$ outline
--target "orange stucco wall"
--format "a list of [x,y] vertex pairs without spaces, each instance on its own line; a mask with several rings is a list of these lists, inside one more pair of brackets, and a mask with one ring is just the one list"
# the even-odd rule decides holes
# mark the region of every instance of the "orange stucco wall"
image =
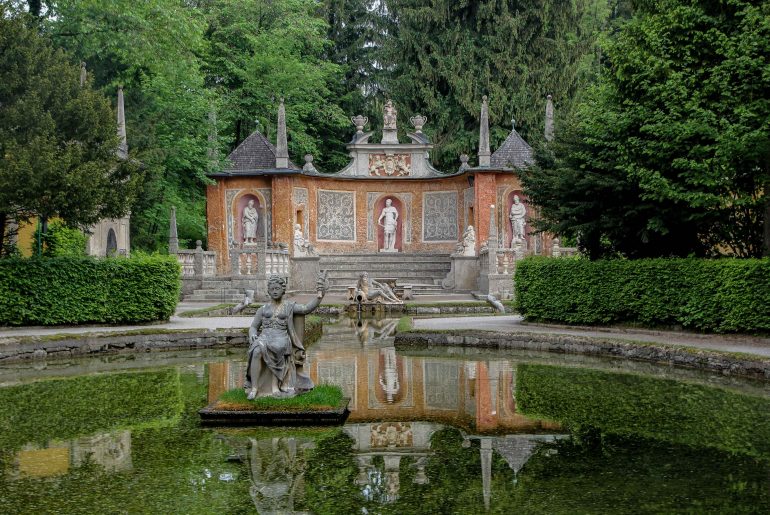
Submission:
[[[464,191],[469,188],[468,174],[452,177],[421,180],[401,180],[394,178],[375,180],[344,179],[337,177],[312,177],[301,175],[238,177],[218,177],[215,184],[207,186],[208,248],[217,252],[218,270],[225,274],[229,268],[227,217],[227,190],[237,198],[245,194],[256,195],[262,201],[260,190],[269,188],[271,192],[270,207],[272,215],[272,241],[293,245],[294,223],[300,222],[309,241],[320,254],[378,252],[378,228],[376,221],[379,214],[369,209],[388,196],[397,198],[402,206],[398,221],[403,224],[399,243],[404,253],[449,253],[455,250],[456,242],[423,242],[423,194],[427,192],[455,192],[457,196],[457,235],[459,239],[467,225],[472,224],[476,228],[478,247],[489,237],[489,205],[496,205],[498,222],[503,225],[507,219],[499,210],[504,203],[505,192],[521,188],[518,177],[512,173],[478,172],[474,174],[474,192],[471,206],[473,219],[469,220],[469,209],[465,202]],[[318,190],[354,192],[355,202],[355,241],[318,241],[317,232]],[[295,202],[294,188],[301,188],[307,191],[307,205]],[[369,217],[373,218],[374,238],[368,240]],[[233,213],[235,224],[240,223],[240,213]],[[369,192],[380,193],[370,201]]]

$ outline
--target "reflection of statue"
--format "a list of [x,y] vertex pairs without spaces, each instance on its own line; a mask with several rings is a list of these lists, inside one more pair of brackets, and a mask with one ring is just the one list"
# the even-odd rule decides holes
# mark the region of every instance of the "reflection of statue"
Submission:
[[259,308],[249,330],[249,339],[248,360],[244,387],[250,400],[258,396],[290,396],[311,390],[314,386],[308,375],[304,372],[305,350],[294,326],[294,315],[303,315],[311,313],[320,303],[326,291],[325,275],[319,275],[317,283],[317,297],[305,305],[283,300],[287,280],[278,276],[271,276],[268,281],[268,293],[272,301]]
[[[392,199],[386,199],[385,204],[378,219],[378,224],[384,228],[384,239],[382,251],[395,251],[397,222],[399,214],[396,208],[392,206]],[[384,224],[382,222],[384,217]]]
[[475,256],[475,251],[476,237],[474,227],[471,225],[469,225],[463,234],[462,239],[462,255],[467,256]]
[[302,229],[300,224],[294,224],[294,256],[297,257],[310,256],[314,256],[315,252],[312,246],[305,239],[303,234]]
[[380,374],[379,383],[383,391],[386,395],[386,399],[387,403],[393,403],[395,397],[398,393],[400,389],[400,385],[398,377],[398,365],[396,353],[394,347],[390,347],[385,349],[380,350],[380,355],[384,354],[384,374]]
[[383,129],[397,129],[397,110],[390,99],[385,104],[383,111]]
[[259,216],[257,210],[254,206],[254,200],[250,199],[248,202],[248,206],[243,209],[242,220],[244,243],[248,244],[252,244],[256,242],[257,224]]
[[512,229],[512,243],[523,240],[525,234],[524,230],[525,224],[526,208],[520,201],[518,195],[514,195],[513,199],[513,203],[510,210],[509,217]]
[[370,302],[380,302],[386,304],[401,304],[403,303],[394,293],[390,287],[386,284],[370,279],[368,272],[362,272],[356,286],[356,294],[355,299],[363,303]]

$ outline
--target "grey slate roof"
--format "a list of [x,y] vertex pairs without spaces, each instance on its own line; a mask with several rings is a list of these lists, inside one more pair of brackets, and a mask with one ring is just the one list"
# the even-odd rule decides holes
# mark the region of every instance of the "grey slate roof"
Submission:
[[[276,160],[276,149],[274,145],[258,131],[255,131],[240,143],[237,148],[231,152],[228,159],[232,165],[224,171],[229,172],[262,170],[275,168]],[[299,169],[295,164],[290,161],[289,164],[290,169]]]
[[491,156],[491,167],[496,168],[498,167],[520,169],[525,168],[534,163],[534,155],[532,147],[521,137],[514,128],[502,144]]

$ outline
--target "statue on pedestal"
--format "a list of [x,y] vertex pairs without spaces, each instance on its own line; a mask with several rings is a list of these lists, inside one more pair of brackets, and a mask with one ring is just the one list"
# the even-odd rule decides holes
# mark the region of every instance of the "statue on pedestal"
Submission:
[[307,315],[317,308],[326,293],[326,275],[323,271],[317,278],[317,297],[305,305],[283,299],[286,288],[286,278],[274,275],[269,278],[267,288],[271,301],[259,308],[249,329],[249,346],[247,354],[247,366],[244,385],[248,400],[263,396],[289,397],[312,390],[314,385],[308,374],[304,371],[305,359],[305,350],[303,344],[296,331],[294,324],[294,315]]
[[466,256],[475,256],[475,249],[476,239],[475,230],[472,225],[468,225],[462,236],[462,250],[461,255]]
[[512,229],[512,234],[511,247],[513,248],[516,242],[523,241],[525,234],[525,224],[526,208],[520,201],[518,195],[514,195],[513,199],[513,203],[510,210],[509,217]]
[[396,238],[397,222],[399,214],[396,208],[392,206],[392,199],[386,199],[385,204],[378,219],[378,224],[384,228],[384,235],[383,248],[379,250],[382,252],[398,252],[395,248]]
[[258,211],[254,206],[254,199],[249,199],[247,207],[243,208],[242,219],[242,224],[244,244],[254,244],[256,243],[258,215]]
[[355,300],[362,303],[373,302],[377,302],[385,304],[403,304],[403,301],[398,298],[390,287],[386,284],[370,279],[368,272],[361,272],[356,287]]
[[312,246],[305,239],[303,234],[302,229],[300,224],[294,224],[294,256],[299,257],[316,256],[315,252]]

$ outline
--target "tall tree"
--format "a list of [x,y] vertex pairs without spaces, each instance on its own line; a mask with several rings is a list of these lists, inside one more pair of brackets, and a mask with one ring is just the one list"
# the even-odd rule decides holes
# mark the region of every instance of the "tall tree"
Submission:
[[[634,17],[609,38],[604,46],[606,70],[600,84],[581,108],[581,118],[565,140],[550,149],[556,156],[539,160],[541,165],[526,174],[525,183],[533,201],[541,205],[545,227],[563,233],[579,235],[594,257],[615,251],[628,256],[707,254],[716,252],[758,257],[763,251],[763,227],[766,234],[770,204],[770,90],[766,86],[770,71],[770,4],[761,1],[739,0],[666,0],[662,3],[638,0]],[[764,252],[768,252],[766,235]]]
[[542,134],[544,101],[548,94],[553,94],[562,112],[568,111],[577,92],[589,76],[596,58],[594,43],[598,30],[607,18],[607,4],[596,0],[459,0],[388,0],[386,4],[395,30],[385,40],[387,59],[392,64],[391,77],[386,83],[386,90],[397,103],[403,104],[407,113],[419,111],[432,117],[426,129],[437,144],[433,161],[442,167],[454,168],[460,153],[468,153],[477,146],[479,105],[484,94],[490,97],[490,124],[498,126],[491,132],[493,146],[507,135],[512,117],[516,118],[517,128],[526,138],[535,140]]
[[0,234],[5,238],[7,225],[12,218],[19,222],[35,215],[45,220],[55,216],[71,227],[85,228],[106,217],[120,217],[126,213],[134,197],[139,175],[131,164],[118,161],[116,155],[118,144],[116,119],[109,101],[87,81],[85,85],[80,85],[80,67],[61,50],[56,50],[49,40],[28,27],[26,16],[11,16],[0,3]]

